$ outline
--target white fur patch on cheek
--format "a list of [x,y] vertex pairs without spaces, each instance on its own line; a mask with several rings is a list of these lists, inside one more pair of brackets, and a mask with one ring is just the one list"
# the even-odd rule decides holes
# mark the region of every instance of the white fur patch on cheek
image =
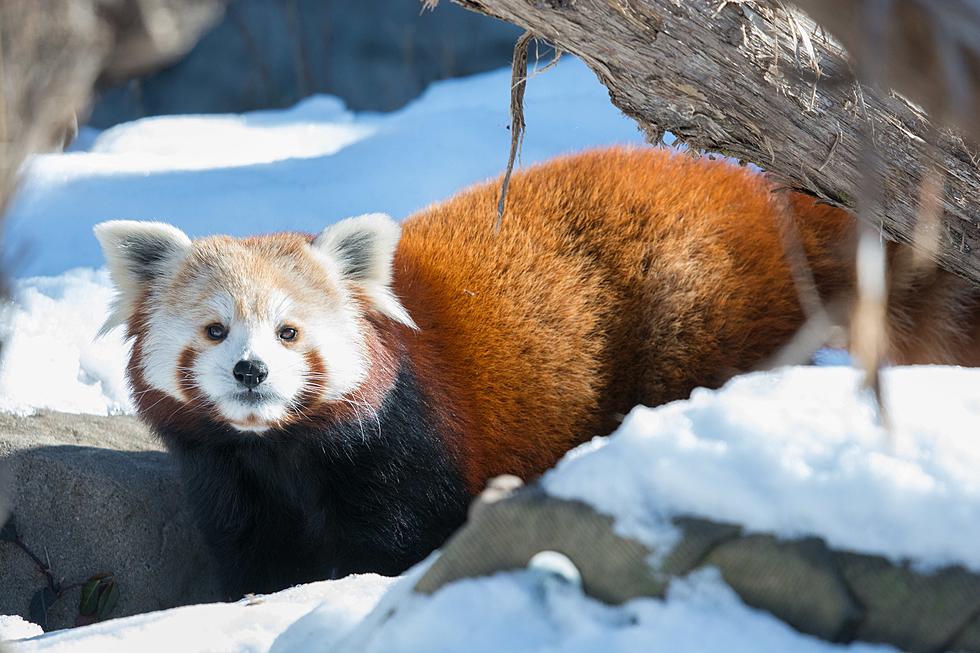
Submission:
[[155,311],[150,316],[146,337],[143,343],[140,364],[145,381],[152,387],[159,390],[180,401],[187,400],[180,388],[178,380],[180,371],[178,367],[181,354],[193,339],[195,325],[190,324],[176,316]]
[[199,354],[195,362],[194,378],[198,387],[205,396],[214,401],[237,390],[237,385],[232,372],[235,362],[240,359],[240,347],[237,348],[233,333],[226,341],[206,346]]
[[326,369],[326,380],[310,379],[322,386],[321,391],[322,399],[328,401],[337,400],[358,387],[366,377],[369,368],[363,337],[352,315],[344,314],[309,325],[306,330]]

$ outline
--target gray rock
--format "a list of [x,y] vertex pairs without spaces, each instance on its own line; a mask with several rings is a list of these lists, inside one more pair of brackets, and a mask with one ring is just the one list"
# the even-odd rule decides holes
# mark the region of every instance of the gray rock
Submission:
[[[84,581],[96,573],[111,572],[118,582],[119,601],[112,615],[117,617],[186,604],[216,600],[218,596],[209,567],[206,549],[184,506],[177,470],[171,458],[145,427],[132,417],[103,417],[49,413],[28,417],[0,416],[0,460],[6,461],[11,471],[13,491],[9,499],[19,534],[26,545],[49,564],[56,578],[68,585]],[[0,542],[0,613],[30,617],[29,606],[34,593],[45,586],[45,579],[27,554],[10,542]],[[49,612],[48,628],[71,627],[78,613],[79,589],[68,591]]]
[[[842,553],[835,555],[843,577],[865,610],[865,616],[855,635],[860,640],[888,643],[913,653],[948,650],[960,635],[970,636],[963,628],[980,613],[980,577],[958,567],[948,567],[932,573],[921,573],[907,567],[893,564],[883,557]],[[980,640],[961,639],[959,650],[980,650],[972,647],[980,644]]]
[[489,575],[498,571],[525,568],[536,553],[549,550],[563,554],[578,568],[585,593],[607,603],[618,604],[640,596],[661,596],[667,582],[646,562],[652,552],[638,541],[620,536],[613,531],[611,518],[580,502],[552,498],[538,488],[529,487],[515,492],[512,496],[471,511],[471,520],[446,543],[442,553],[414,587],[417,592],[431,594],[446,584],[465,577]]
[[838,574],[832,556],[823,542],[815,538],[784,541],[765,535],[750,535],[724,543],[707,556],[705,563],[719,568],[725,581],[751,606],[767,610],[802,632],[814,635],[826,640],[835,640],[843,633],[848,632],[861,613]]
[[130,82],[105,87],[88,123],[100,128],[149,115],[184,113],[240,112],[248,110],[289,106],[312,93],[327,93],[339,96],[354,110],[393,110],[419,95],[431,81],[470,74],[509,65],[514,43],[521,30],[442,1],[435,10],[422,12],[419,0],[288,0],[276,3],[263,0],[232,0],[224,17],[180,63]]
[[718,523],[703,519],[687,517],[678,517],[673,520],[674,525],[683,530],[683,536],[667,554],[663,556],[663,560],[659,567],[660,573],[670,577],[683,576],[703,562],[709,553],[724,543],[736,539],[741,533],[741,527],[735,525]]
[[919,572],[877,556],[835,552],[819,539],[782,540],[767,534],[745,534],[736,526],[681,516],[673,521],[684,533],[672,550],[654,552],[641,543],[615,533],[613,520],[583,503],[552,497],[533,485],[508,495],[497,492],[470,511],[470,519],[444,546],[440,555],[415,585],[415,592],[430,594],[457,580],[524,568],[537,553],[548,550],[564,553],[577,567],[585,594],[614,605],[639,596],[661,597],[672,578],[684,576],[691,569],[710,565],[718,568],[724,579],[746,603],[765,610],[801,631],[834,642],[867,641],[885,643],[911,652],[947,650],[980,653],[980,575],[956,566],[929,573]]
[[953,643],[949,646],[949,650],[956,652],[963,651],[980,651],[980,612],[958,633]]

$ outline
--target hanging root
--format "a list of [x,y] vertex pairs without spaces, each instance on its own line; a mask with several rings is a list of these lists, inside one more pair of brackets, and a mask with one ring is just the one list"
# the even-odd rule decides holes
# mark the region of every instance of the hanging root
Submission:
[[507,165],[501,187],[497,210],[497,219],[495,225],[495,231],[499,231],[505,210],[506,197],[515,160],[523,138],[525,124],[523,104],[527,78],[528,53],[530,41],[534,38],[532,32],[526,31],[518,39],[515,45],[512,64],[510,110],[511,116],[511,144]]

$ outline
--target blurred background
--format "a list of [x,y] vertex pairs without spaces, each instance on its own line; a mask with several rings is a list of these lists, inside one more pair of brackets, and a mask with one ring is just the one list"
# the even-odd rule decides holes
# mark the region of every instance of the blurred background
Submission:
[[509,64],[518,28],[444,2],[429,12],[416,0],[231,0],[219,22],[203,35],[195,47],[179,62],[118,83],[102,81],[87,124],[100,129],[146,116],[191,113],[232,113],[289,106],[314,93],[324,93],[340,97],[351,110],[391,111],[416,98],[432,81],[474,74]]

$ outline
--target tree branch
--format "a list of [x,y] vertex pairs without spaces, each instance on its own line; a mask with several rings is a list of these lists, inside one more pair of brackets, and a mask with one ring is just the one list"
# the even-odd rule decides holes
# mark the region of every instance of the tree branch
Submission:
[[[883,162],[880,206],[867,218],[889,238],[915,246],[915,228],[923,179],[934,168],[945,181],[935,258],[946,268],[980,283],[980,177],[980,153],[952,131],[934,129],[924,111],[896,94],[882,94],[858,83],[843,47],[800,11],[779,0],[541,0],[453,0],[464,7],[514,23],[582,59],[608,88],[612,102],[639,123],[651,142],[659,142],[664,131],[669,131],[692,147],[720,152],[761,166],[782,183],[811,193],[831,203],[853,209],[862,195],[864,134],[870,134]],[[935,136],[935,148],[926,145]]]

